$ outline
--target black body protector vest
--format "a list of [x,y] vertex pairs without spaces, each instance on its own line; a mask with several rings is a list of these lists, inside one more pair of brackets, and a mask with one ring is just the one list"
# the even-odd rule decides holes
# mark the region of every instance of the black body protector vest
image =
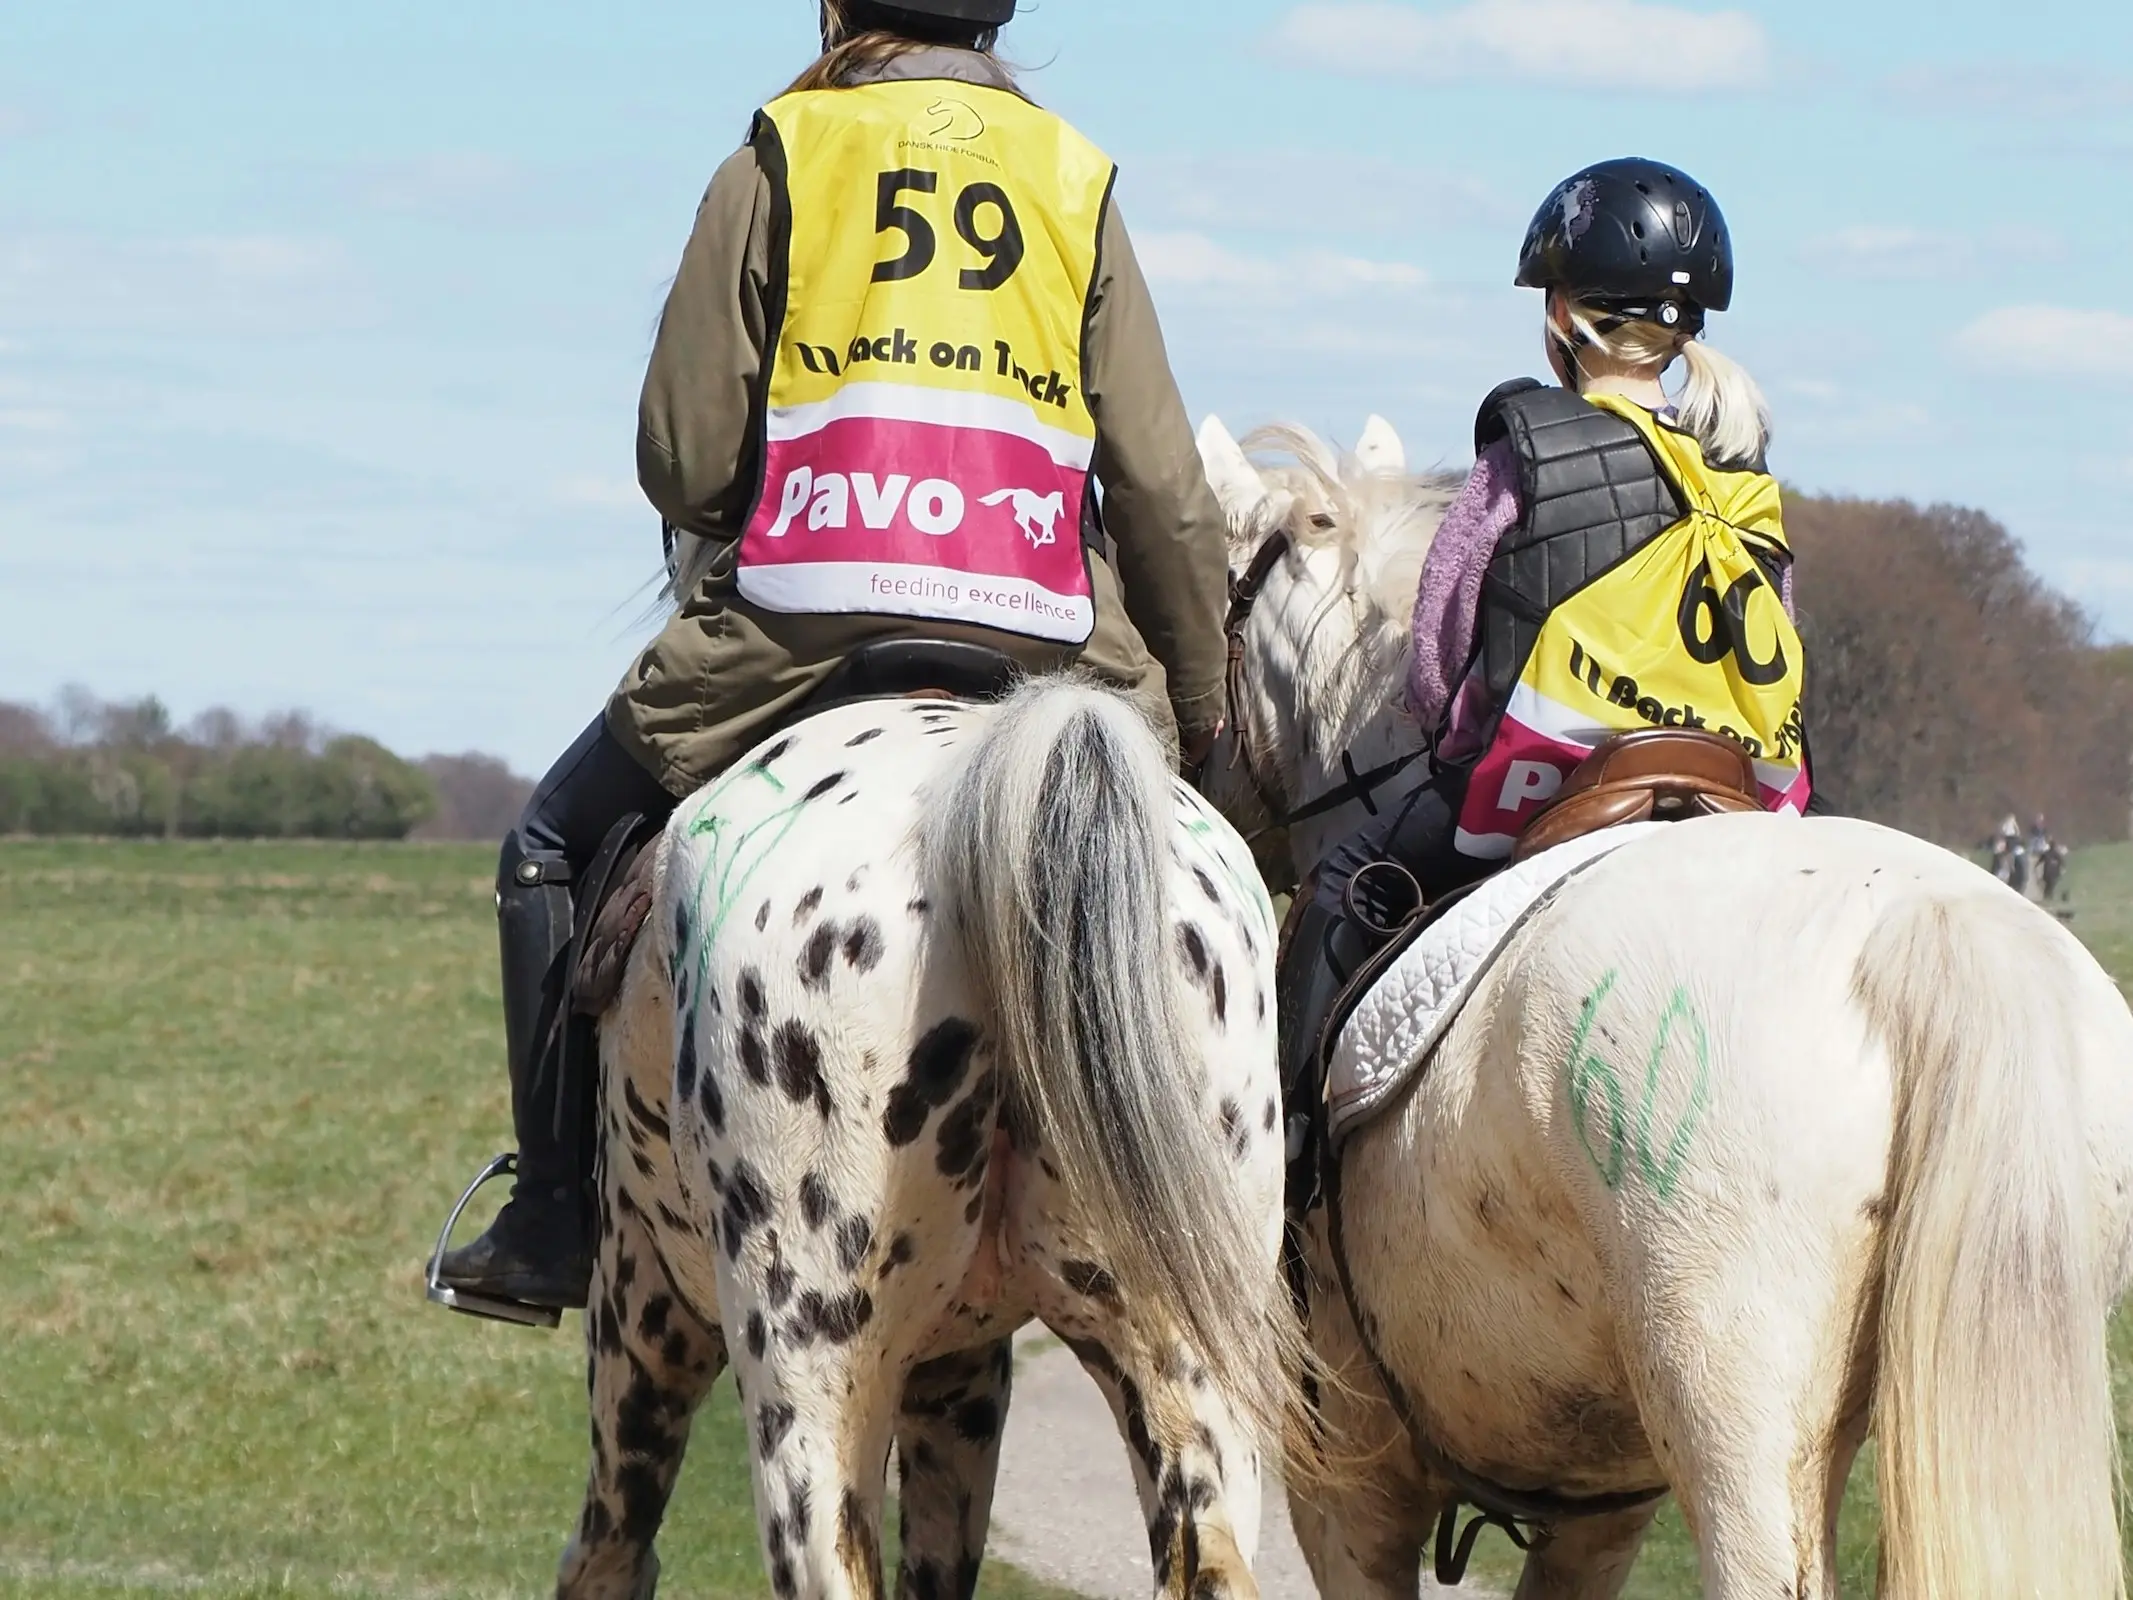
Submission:
[[1635,427],[1567,390],[1522,378],[1499,387],[1484,402],[1476,422],[1475,455],[1508,438],[1518,469],[1523,518],[1501,538],[1483,580],[1475,645],[1492,706],[1503,707],[1535,647],[1543,624],[1555,608],[1681,521],[1688,509]]

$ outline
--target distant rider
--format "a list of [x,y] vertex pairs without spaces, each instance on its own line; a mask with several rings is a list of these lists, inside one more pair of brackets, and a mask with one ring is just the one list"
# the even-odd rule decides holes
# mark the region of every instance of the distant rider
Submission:
[[757,117],[747,143],[713,178],[667,302],[642,397],[638,454],[641,485],[668,525],[679,610],[596,719],[548,774],[504,845],[498,881],[506,1040],[521,1168],[510,1201],[484,1236],[445,1257],[442,1280],[471,1293],[548,1308],[584,1305],[591,1262],[592,1073],[565,1082],[535,1033],[572,926],[572,885],[616,820],[634,811],[656,821],[799,708],[854,648],[907,634],[988,644],[1034,672],[1075,664],[1130,695],[1197,760],[1224,717],[1225,526],[1204,476],[1145,282],[1112,198],[1113,164],[1066,123],[1028,101],[991,50],[1015,0],[824,0],[821,59]]
[[[1734,275],[1731,240],[1716,201],[1684,173],[1652,161],[1625,158],[1587,168],[1556,187],[1525,236],[1516,283],[1543,291],[1545,350],[1560,389],[1522,379],[1493,391],[1478,415],[1475,466],[1429,549],[1415,612],[1410,702],[1432,739],[1431,776],[1407,801],[1328,853],[1285,955],[1282,979],[1285,1082],[1300,1085],[1341,988],[1390,931],[1435,899],[1501,866],[1522,830],[1584,756],[1608,734],[1662,724],[1730,732],[1756,755],[1766,805],[1802,810],[1809,794],[1800,711],[1802,653],[1791,615],[1791,553],[1782,531],[1779,489],[1764,467],[1770,425],[1762,395],[1744,371],[1700,341],[1707,313],[1730,305]],[[1686,371],[1678,396],[1669,396],[1661,378],[1678,360]]]

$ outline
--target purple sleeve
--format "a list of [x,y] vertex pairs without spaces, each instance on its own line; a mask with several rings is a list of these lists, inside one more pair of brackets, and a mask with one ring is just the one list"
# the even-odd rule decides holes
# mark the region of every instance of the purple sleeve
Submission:
[[1472,653],[1483,577],[1500,538],[1517,523],[1521,510],[1515,465],[1509,443],[1497,443],[1481,455],[1454,504],[1447,511],[1425,559],[1413,620],[1414,653],[1409,686],[1410,702],[1425,729],[1440,725]]

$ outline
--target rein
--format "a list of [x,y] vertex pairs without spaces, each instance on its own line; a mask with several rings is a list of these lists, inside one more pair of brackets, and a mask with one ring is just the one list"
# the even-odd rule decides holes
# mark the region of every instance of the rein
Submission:
[[[1227,644],[1227,697],[1232,710],[1233,765],[1240,765],[1270,820],[1267,825],[1246,837],[1248,842],[1331,812],[1358,800],[1373,819],[1380,814],[1375,792],[1424,757],[1426,750],[1414,751],[1359,772],[1349,751],[1343,749],[1340,759],[1346,781],[1294,808],[1287,807],[1262,776],[1248,725],[1242,714],[1245,652],[1244,635],[1254,607],[1272,573],[1294,546],[1287,530],[1277,530],[1259,546],[1243,575],[1230,578],[1228,608],[1223,627]],[[1195,777],[1196,788],[1206,771],[1205,763]]]

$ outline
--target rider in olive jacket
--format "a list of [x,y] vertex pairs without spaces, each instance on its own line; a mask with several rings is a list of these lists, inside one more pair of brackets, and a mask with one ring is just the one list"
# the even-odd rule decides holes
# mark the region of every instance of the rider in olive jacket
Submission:
[[504,846],[498,882],[505,1019],[520,1167],[511,1200],[484,1236],[442,1259],[441,1284],[472,1296],[544,1308],[583,1306],[589,1278],[593,1073],[584,1053],[543,1049],[541,1018],[560,981],[579,878],[613,823],[634,811],[656,821],[797,710],[856,648],[906,635],[985,643],[1034,672],[1075,664],[1131,696],[1195,758],[1224,718],[1226,538],[1166,356],[1153,304],[1111,197],[1111,163],[1064,122],[1028,102],[990,49],[1015,0],[824,0],[822,60],[758,116],[749,139],[712,180],[668,298],[641,401],[639,481],[668,526],[679,608],[594,721],[545,778]]

